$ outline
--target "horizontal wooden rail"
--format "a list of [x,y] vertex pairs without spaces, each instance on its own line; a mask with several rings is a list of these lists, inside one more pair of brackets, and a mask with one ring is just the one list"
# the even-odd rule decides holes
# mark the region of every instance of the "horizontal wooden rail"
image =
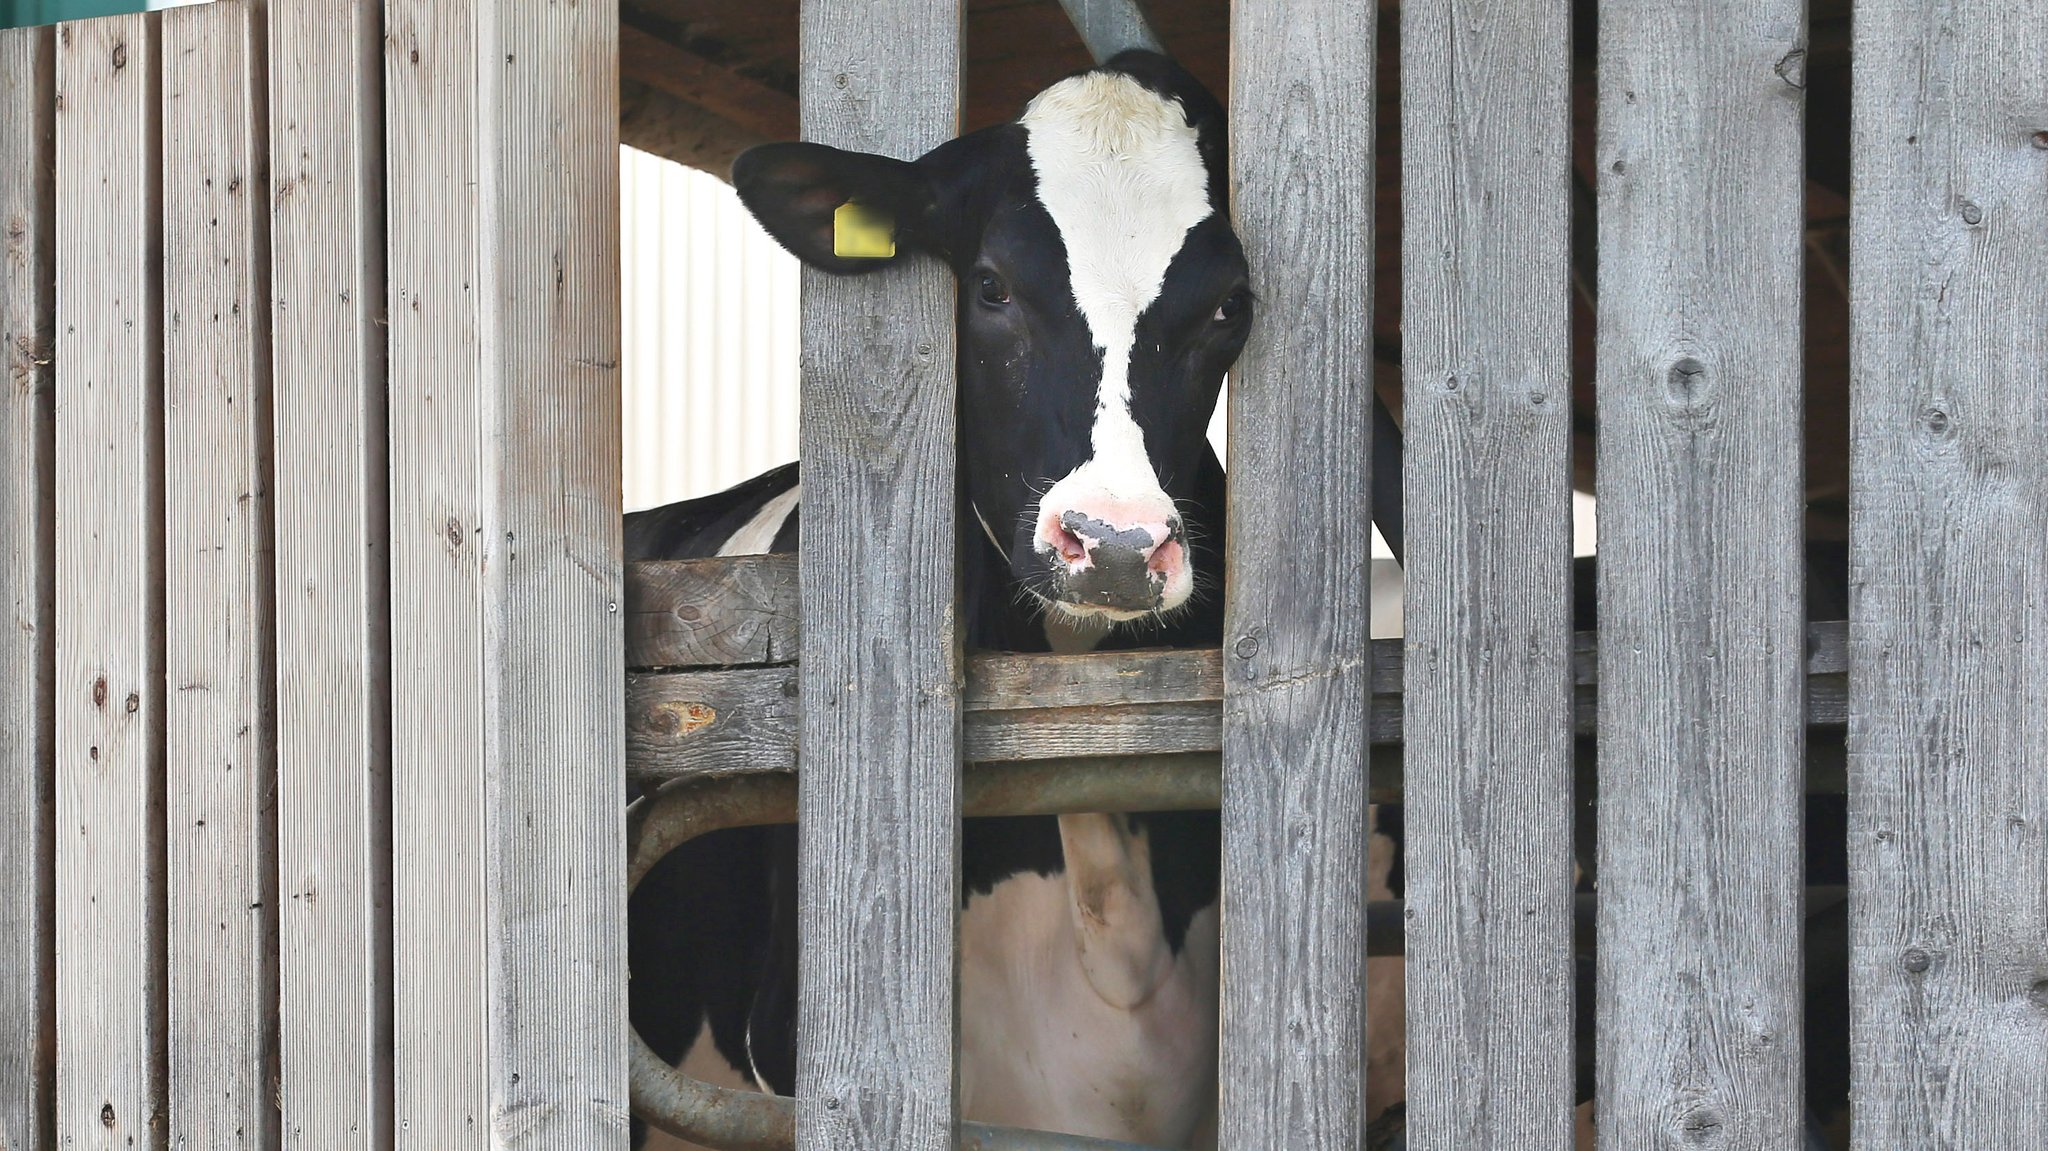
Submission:
[[[796,766],[798,722],[796,660],[800,648],[794,556],[770,555],[707,560],[641,562],[629,566],[627,576],[627,759],[629,774],[643,784],[690,776],[790,771]],[[972,762],[1031,761],[1088,756],[1215,752],[1221,748],[1221,653],[1208,649],[1113,652],[1079,655],[981,653],[968,659],[965,693],[965,755]],[[1399,798],[1403,673],[1402,640],[1372,641],[1371,707],[1372,785],[1376,801]],[[1825,736],[1847,723],[1846,624],[1824,621],[1807,627],[1808,722]],[[1589,631],[1574,636],[1574,731],[1580,738],[1593,735],[1598,681],[1597,634]],[[1813,791],[1840,791],[1839,757],[1832,737],[1815,740]]]

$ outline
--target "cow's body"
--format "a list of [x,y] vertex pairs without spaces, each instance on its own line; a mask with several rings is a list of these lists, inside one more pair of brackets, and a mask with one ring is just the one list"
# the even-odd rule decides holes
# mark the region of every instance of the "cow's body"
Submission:
[[[1204,435],[1223,377],[1251,321],[1244,259],[1223,209],[1221,108],[1164,58],[1137,54],[1053,86],[1014,124],[972,134],[910,164],[802,145],[770,145],[735,166],[735,185],[772,234],[812,266],[846,274],[865,266],[836,252],[827,213],[850,200],[893,221],[898,245],[947,259],[959,280],[960,502],[958,528],[964,641],[975,650],[1035,651],[1219,644],[1224,475]],[[1177,1147],[1212,1144],[1216,1084],[1219,818],[1208,812],[972,819],[963,827],[959,1045],[961,1106],[968,1119]],[[787,828],[723,831],[686,845],[648,875],[632,900],[633,1023],[657,1053],[698,1073],[784,1093],[794,1089],[795,837]],[[794,464],[718,495],[627,517],[627,559],[685,558],[799,548],[801,491]]]

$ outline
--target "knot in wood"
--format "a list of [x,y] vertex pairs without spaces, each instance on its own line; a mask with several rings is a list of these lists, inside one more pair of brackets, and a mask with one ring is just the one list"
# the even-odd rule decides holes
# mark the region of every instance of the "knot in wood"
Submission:
[[686,736],[714,723],[717,717],[716,708],[701,702],[670,702],[657,705],[650,712],[649,725],[654,731],[665,734]]
[[1959,213],[1965,224],[1973,227],[1981,224],[1983,217],[1982,207],[1971,201],[1965,200],[1959,204]]
[[1700,1107],[1683,1116],[1679,1125],[1681,1138],[1688,1144],[1701,1146],[1720,1142],[1725,1132],[1725,1122],[1718,1112],[1709,1107]]
[[1910,973],[1918,974],[1926,971],[1932,966],[1932,957],[1926,950],[1919,948],[1910,948],[1903,953],[1901,959],[1901,965],[1903,969]]
[[1792,89],[1802,91],[1807,87],[1806,69],[1808,53],[1804,46],[1793,49],[1780,58],[1774,66],[1775,73]]
[[1712,384],[1707,367],[1697,356],[1683,355],[1673,361],[1667,370],[1666,391],[1668,401],[1674,406],[1683,410],[1696,410],[1705,406],[1708,401]]

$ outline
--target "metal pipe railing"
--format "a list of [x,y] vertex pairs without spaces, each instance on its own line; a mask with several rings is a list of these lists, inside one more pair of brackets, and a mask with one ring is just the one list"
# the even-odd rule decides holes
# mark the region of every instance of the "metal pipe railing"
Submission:
[[[1220,801],[1220,756],[1214,752],[1174,755],[1088,758],[971,765],[964,775],[963,815],[1045,815],[1080,812],[1216,809]],[[635,1112],[659,1129],[719,1151],[791,1151],[795,1141],[795,1104],[790,1098],[721,1087],[698,1080],[663,1062],[634,1031],[629,1056],[632,1104]],[[777,773],[677,780],[629,808],[629,892],[666,854],[698,836],[729,828],[795,822],[797,810],[796,775]],[[961,1123],[958,1144],[960,1151],[1158,1151],[1140,1145],[1053,1133]]]

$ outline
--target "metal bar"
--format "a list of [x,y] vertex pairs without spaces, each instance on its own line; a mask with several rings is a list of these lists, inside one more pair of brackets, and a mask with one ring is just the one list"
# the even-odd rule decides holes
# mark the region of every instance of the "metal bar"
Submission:
[[1100,64],[1122,51],[1134,49],[1164,52],[1164,48],[1136,0],[1061,0],[1062,5],[1091,55]]

